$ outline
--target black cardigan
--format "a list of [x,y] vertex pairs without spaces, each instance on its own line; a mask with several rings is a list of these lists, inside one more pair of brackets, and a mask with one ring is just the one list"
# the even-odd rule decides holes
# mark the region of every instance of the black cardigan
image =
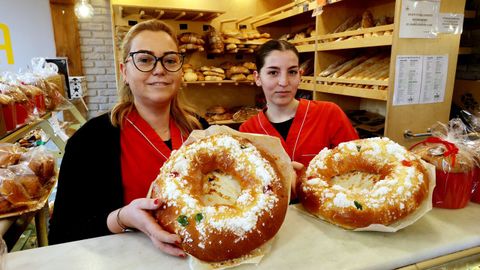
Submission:
[[123,192],[121,172],[120,149],[120,129],[112,126],[108,114],[104,114],[88,121],[68,140],[61,165],[53,214],[50,220],[49,235],[49,243],[54,244],[111,234],[106,223],[107,217],[110,212],[123,206]]
[[[123,206],[123,188],[121,172],[121,162],[120,129],[112,126],[109,118],[110,114],[106,113],[90,120],[86,123],[68,140],[61,165],[53,214],[50,220],[49,235],[49,244],[54,244],[96,237],[111,234],[106,223],[109,213]],[[204,118],[198,117],[203,128],[208,128],[209,124]]]

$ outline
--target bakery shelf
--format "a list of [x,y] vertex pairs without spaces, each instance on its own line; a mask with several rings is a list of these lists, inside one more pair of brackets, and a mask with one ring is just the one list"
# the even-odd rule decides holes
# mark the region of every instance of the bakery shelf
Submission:
[[300,83],[298,87],[298,89],[312,91],[316,90],[315,89],[315,84],[313,83]]
[[338,41],[337,42],[319,43],[317,46],[317,51],[321,51],[334,50],[343,49],[362,48],[369,47],[384,46],[388,46],[392,45],[392,40],[393,40],[392,36],[377,36],[379,37],[374,37],[354,39]]
[[329,85],[325,85],[317,84],[315,91],[317,92],[333,94],[349,96],[377,100],[386,101],[388,97],[388,91],[384,90],[379,90],[359,88],[346,86]]
[[305,12],[309,12],[317,7],[316,1],[299,0],[288,4],[256,17],[250,20],[249,22],[252,26],[254,28],[262,26],[285,19],[301,14]]
[[351,84],[371,85],[376,86],[388,86],[388,80],[384,81],[385,80],[360,80],[337,78],[317,77],[317,81],[320,82],[340,83]]
[[182,20],[197,21],[210,21],[226,12],[222,11],[204,10],[174,9],[176,8],[147,7],[143,6],[143,7],[136,6],[124,5],[119,6],[113,5],[114,8],[118,8],[118,13],[122,19],[138,19],[142,20],[147,19],[152,19],[173,20],[178,21]]
[[[310,37],[308,38],[292,40],[289,40],[289,42],[295,45],[297,49],[300,53],[305,52],[314,52],[315,50],[315,41],[316,37]],[[309,44],[304,44],[304,43],[308,43]]]
[[220,86],[223,84],[227,84],[231,85],[232,84],[237,86],[240,85],[254,85],[254,82],[250,81],[239,81],[227,80],[224,80],[220,81],[201,81],[183,82],[183,84],[184,86],[189,85],[198,85],[202,86],[216,84],[219,86]]
[[[350,37],[361,36],[367,34],[372,34],[379,32],[389,31],[393,31],[394,25],[390,24],[391,25],[386,25],[351,31],[347,31],[339,33],[332,34],[320,35],[317,37],[319,42],[317,46],[317,51],[321,51],[341,49],[354,48],[358,48],[380,46],[387,46],[392,45],[393,39],[392,35],[387,35],[364,37],[352,38]],[[326,40],[334,40],[342,38],[347,38],[347,39],[336,41],[320,42]]]
[[298,88],[304,90],[314,91],[315,89],[315,81],[313,76],[303,76],[302,75],[300,84]]

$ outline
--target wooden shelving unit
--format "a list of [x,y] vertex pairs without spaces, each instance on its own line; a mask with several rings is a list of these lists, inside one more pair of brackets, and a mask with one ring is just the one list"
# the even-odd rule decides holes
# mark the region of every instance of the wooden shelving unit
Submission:
[[[322,13],[315,18],[315,35],[305,40],[288,40],[296,45],[300,53],[309,53],[314,52],[315,62],[314,74],[317,75],[331,64],[342,58],[374,52],[390,55],[388,79],[384,80],[356,80],[345,78],[339,79],[319,77],[303,78],[299,88],[314,91],[314,99],[333,101],[346,110],[369,110],[383,114],[385,118],[385,130],[384,135],[406,146],[411,145],[417,141],[404,139],[403,133],[407,129],[417,133],[423,133],[437,121],[444,122],[448,121],[453,89],[454,76],[457,57],[458,53],[470,53],[469,48],[459,50],[459,35],[444,35],[436,39],[433,47],[431,39],[399,39],[399,22],[401,7],[401,0],[367,0],[363,1],[347,0],[340,1],[328,1],[328,5],[322,7]],[[446,85],[444,101],[439,103],[410,105],[404,106],[393,106],[393,96],[395,81],[395,63],[397,55],[448,55],[448,76]],[[250,24],[265,31],[270,30],[278,37],[285,33],[292,33],[301,28],[302,22],[304,27],[312,23],[306,18],[316,7],[316,3],[308,1],[297,1],[271,11],[250,20]],[[365,10],[370,10],[375,19],[383,16],[394,18],[393,23],[384,25],[331,34],[337,27],[352,16],[361,16]],[[442,0],[441,5],[442,12],[455,13],[463,13],[464,0]],[[465,16],[476,17],[475,13],[467,11]]]
[[113,7],[116,12],[121,19],[135,19],[139,20],[154,19],[170,20],[179,21],[198,21],[207,22],[212,20],[218,17],[225,12],[220,11],[204,10],[196,10],[180,9],[168,8],[152,7],[129,5],[123,5],[119,6],[115,5]]
[[302,76],[300,86],[299,84],[299,89],[311,91],[315,91],[315,78],[312,76]]
[[366,89],[359,88],[355,87],[344,86],[328,85],[317,85],[315,91],[317,92],[330,94],[341,95],[352,97],[364,98],[367,99],[383,101],[387,101],[388,95],[387,97],[388,92],[384,90]]
[[266,13],[256,17],[252,20],[249,21],[253,28],[257,28],[265,25],[283,20],[312,10],[316,8],[317,6],[315,1],[299,0],[278,8]]
[[228,85],[236,85],[234,86],[248,85],[252,86],[256,84],[255,83],[251,81],[239,81],[227,80],[224,80],[220,81],[199,81],[187,82],[183,82],[183,86],[194,85],[207,86],[212,85],[216,85],[221,86],[225,84]]
[[[112,10],[112,23],[113,29],[131,24],[132,20],[139,22],[153,18],[158,18],[172,26],[177,33],[193,32],[204,36],[208,30],[208,26],[212,25],[212,20],[220,16],[226,12],[218,10],[195,10],[186,8],[179,9],[162,7],[161,1],[156,1],[159,3],[148,3],[144,1],[143,4],[148,4],[147,6],[111,4]],[[258,90],[254,83],[250,81],[243,81],[224,80],[220,81],[204,81],[182,82],[182,95],[195,109],[200,115],[204,115],[209,107],[220,105],[226,108],[255,105],[255,96]],[[207,55],[206,51],[200,52],[187,52],[186,63],[191,64],[195,68],[199,68],[202,66],[217,66],[226,61],[237,63],[245,61],[253,61],[253,54],[246,51],[249,48],[239,48],[239,54],[227,53],[216,55]],[[220,21],[223,23],[231,23],[239,24],[250,17],[239,19],[227,19]],[[116,59],[119,59],[119,45],[120,39],[115,38],[115,51]],[[261,45],[262,43],[251,41],[241,42],[246,47],[250,45]],[[230,121],[221,121],[214,124],[237,124],[236,122]],[[241,60],[236,59],[238,55],[242,55]],[[117,77],[119,73],[117,64]]]

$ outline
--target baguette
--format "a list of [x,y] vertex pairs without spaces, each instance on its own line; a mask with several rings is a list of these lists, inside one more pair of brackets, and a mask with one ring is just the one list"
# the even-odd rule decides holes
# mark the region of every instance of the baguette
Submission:
[[370,67],[370,68],[363,71],[351,77],[351,79],[364,79],[372,73],[382,68],[383,66],[388,65],[389,61],[389,59],[388,57],[384,57],[379,61]]
[[337,71],[341,66],[343,64],[348,60],[344,58],[343,58],[339,60],[330,65],[324,70],[319,74],[319,76],[324,77],[326,77]]
[[353,25],[357,23],[361,19],[357,16],[353,16],[351,17],[350,17],[336,28],[332,33],[337,33],[346,31],[349,28]]
[[357,65],[365,61],[368,58],[365,56],[359,56],[343,64],[339,70],[338,70],[330,76],[333,78],[337,78],[344,74]]
[[362,63],[352,69],[341,76],[338,78],[348,78],[352,77],[357,74],[367,69],[372,66],[383,57],[381,55],[377,55],[373,57],[371,57]]

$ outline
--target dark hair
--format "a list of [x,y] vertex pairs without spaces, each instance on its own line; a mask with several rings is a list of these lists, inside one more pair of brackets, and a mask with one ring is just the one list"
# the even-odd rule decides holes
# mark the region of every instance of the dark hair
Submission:
[[299,55],[298,51],[295,46],[288,42],[289,41],[281,40],[269,40],[269,41],[260,46],[260,47],[256,53],[255,59],[258,72],[260,72],[261,68],[263,67],[265,63],[265,59],[270,53],[271,52],[275,50],[282,51],[293,51],[299,60]]

